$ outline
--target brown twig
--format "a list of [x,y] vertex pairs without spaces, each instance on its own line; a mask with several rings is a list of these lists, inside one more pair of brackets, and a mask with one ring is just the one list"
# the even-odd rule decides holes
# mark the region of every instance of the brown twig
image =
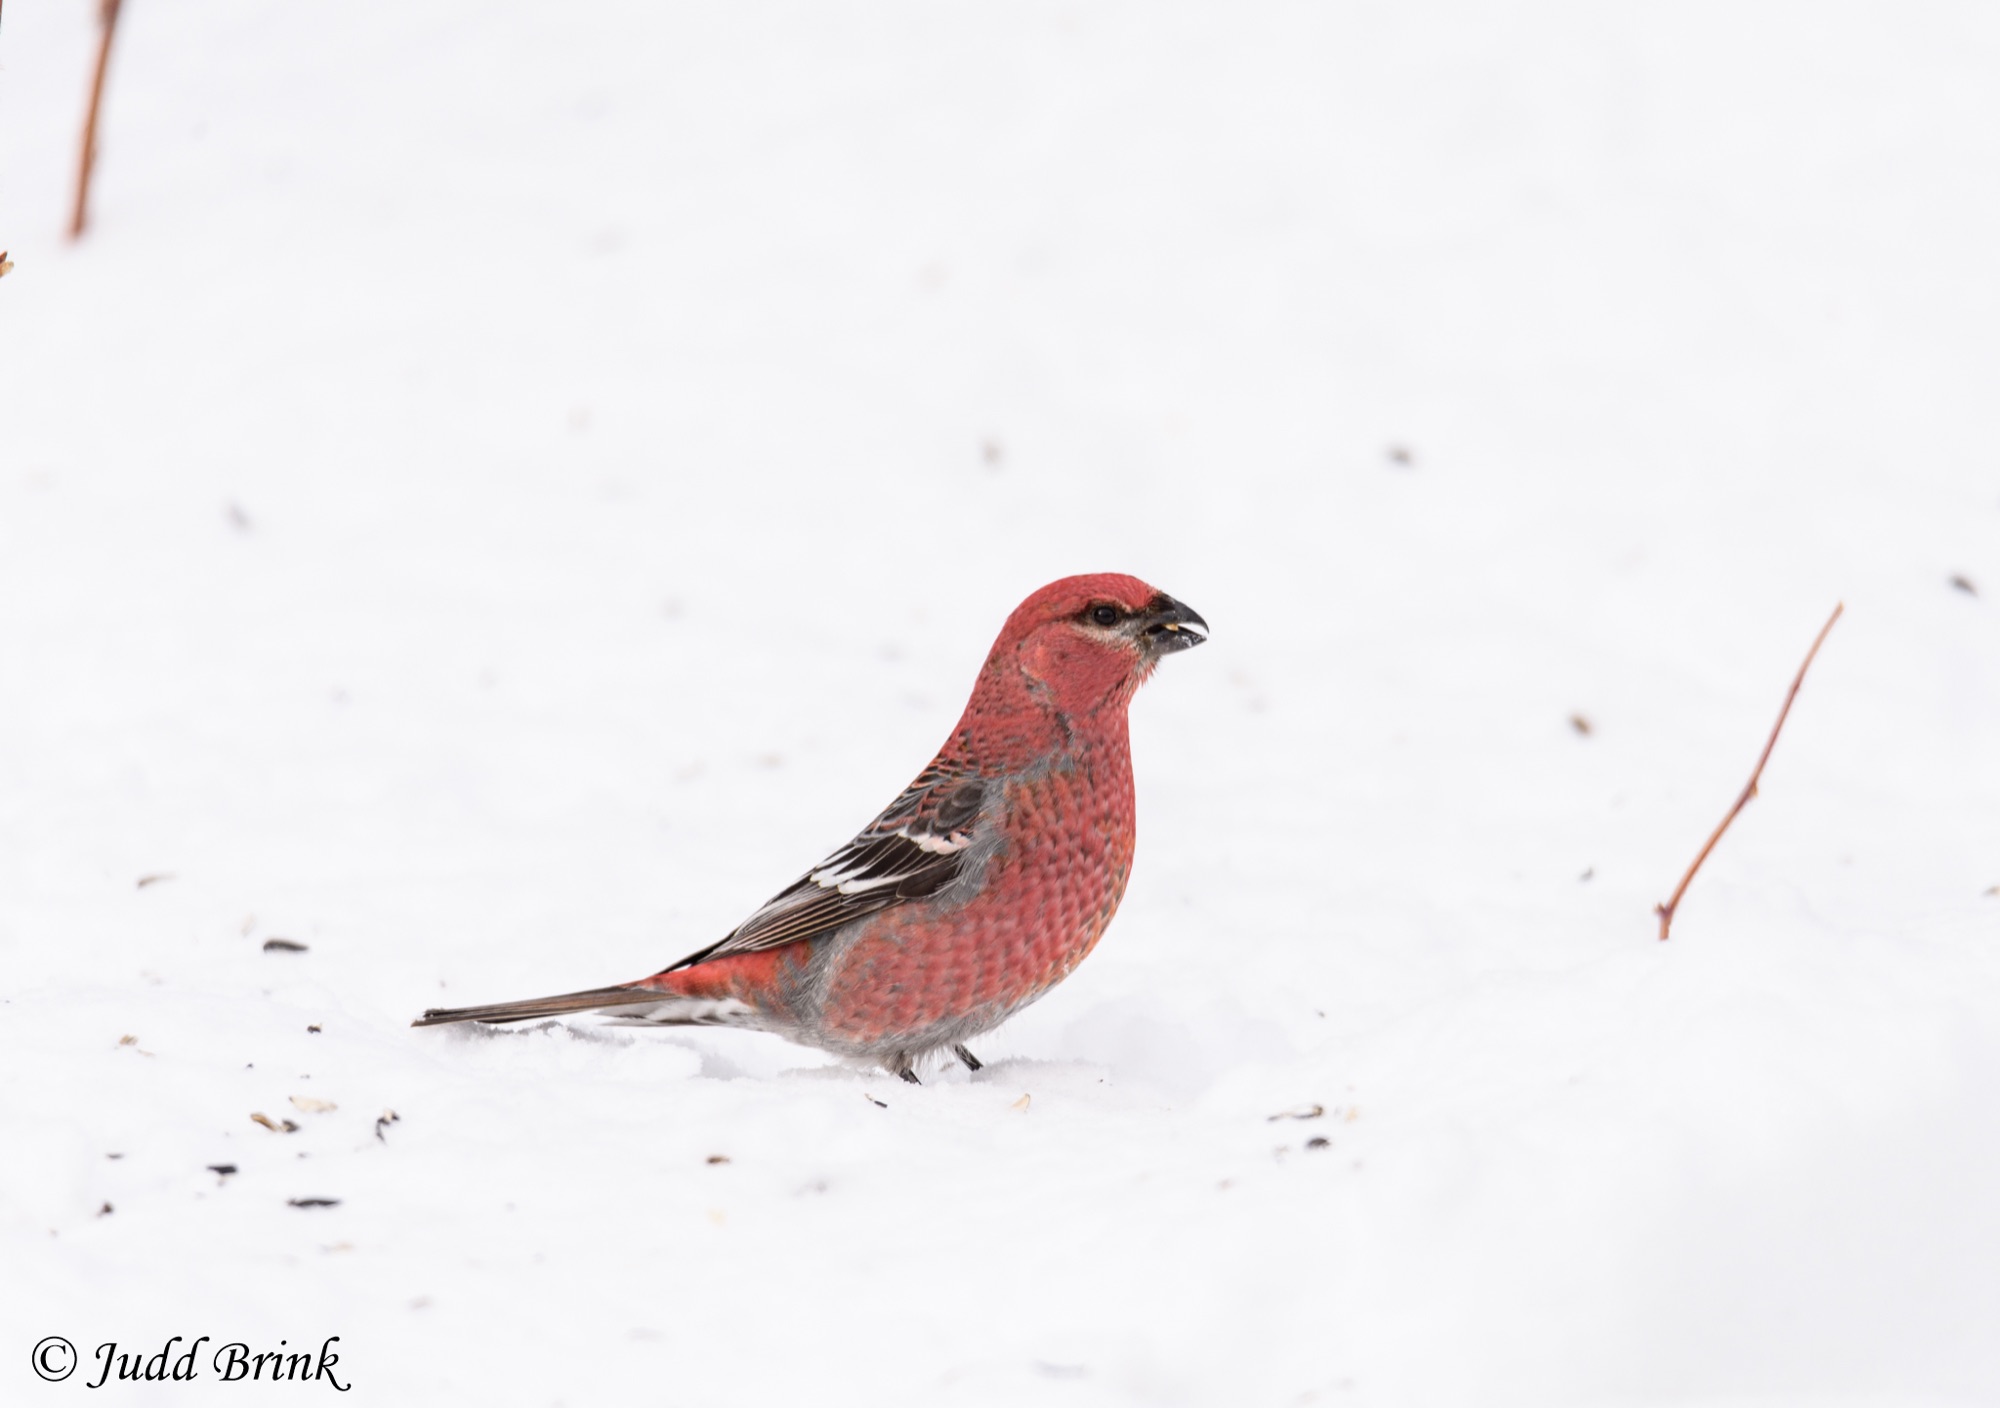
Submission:
[[86,226],[89,191],[96,157],[96,137],[101,104],[112,43],[123,0],[100,0],[101,34],[84,130],[76,194],[70,233],[72,239],[80,238]]
[[1844,604],[1838,603],[1816,637],[1794,677],[1775,724],[1745,788],[1698,853],[1669,900],[1654,909],[1660,920],[1659,940],[1667,941],[1676,908],[1696,873],[1737,815],[1758,792],[1758,781],[1770,756],[1808,669],[1825,639],[1844,609]]

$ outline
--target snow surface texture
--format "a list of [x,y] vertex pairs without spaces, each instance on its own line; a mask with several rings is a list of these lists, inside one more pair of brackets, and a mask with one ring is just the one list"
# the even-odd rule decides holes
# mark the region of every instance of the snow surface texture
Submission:
[[[10,6],[0,69],[0,508],[0,1398],[56,1402],[25,1364],[42,1335],[150,1351],[170,1336],[338,1347],[357,1402],[938,1404],[1971,1403],[2000,1397],[2000,262],[2000,11],[1977,5],[560,5],[434,0],[379,6],[133,0],[113,62],[92,233],[62,242],[95,4]],[[409,1030],[424,1009],[635,978],[716,937],[889,801],[941,741],[1005,612],[1041,582],[1086,569],[1136,572],[1200,608],[1213,642],[1168,662],[1134,707],[1143,842],[1131,893],[1105,944],[1068,983],[919,1090],[752,1034],[628,1032],[584,1020],[502,1032]],[[1651,915],[1746,777],[1800,657],[1836,599],[1847,602],[1753,802],[1692,887],[1667,945]],[[216,1401],[214,1379],[105,1401]]]

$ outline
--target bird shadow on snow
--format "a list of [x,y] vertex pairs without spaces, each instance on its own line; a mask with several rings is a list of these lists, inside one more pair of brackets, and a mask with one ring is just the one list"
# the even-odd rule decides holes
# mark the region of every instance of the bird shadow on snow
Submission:
[[701,1063],[697,1078],[727,1081],[744,1079],[823,1087],[847,1087],[882,1102],[935,1090],[1000,1088],[1079,1095],[1094,1094],[1116,1084],[1112,1071],[1102,1064],[1086,1061],[995,1056],[989,1053],[979,1071],[970,1071],[950,1055],[937,1055],[918,1065],[919,1085],[910,1085],[876,1063],[860,1058],[844,1058],[782,1042],[767,1034],[707,1031],[697,1034],[649,1035],[645,1038],[691,1051]]
[[1197,1096],[1228,1068],[1238,1045],[1150,1012],[1142,1002],[1106,1003],[1066,1027],[1040,1056],[1000,1056],[988,1052],[981,1071],[971,1071],[947,1054],[919,1066],[921,1085],[913,1087],[869,1061],[843,1058],[784,1043],[765,1033],[707,1030],[698,1034],[558,1019],[504,1026],[463,1023],[452,1029],[449,1039],[476,1044],[530,1040],[572,1041],[604,1048],[674,1047],[699,1062],[692,1078],[720,1081],[759,1080],[854,1086],[883,1098],[922,1089],[1004,1086],[1041,1093],[1093,1098],[1112,1088],[1179,1101]]
[[619,1048],[668,1047],[689,1053],[699,1062],[693,1078],[721,1081],[747,1080],[799,1082],[858,1086],[884,1096],[925,1088],[1018,1084],[1027,1078],[1046,1091],[1080,1093],[1114,1083],[1112,1070],[1100,1062],[1020,1057],[987,1059],[979,1072],[969,1071],[953,1057],[942,1054],[919,1065],[920,1085],[914,1088],[879,1065],[861,1058],[847,1059],[783,1042],[767,1033],[708,1030],[692,1032],[572,1020],[553,1019],[502,1027],[463,1023],[456,1030],[465,1041],[483,1042],[525,1038],[565,1040]]
[[844,1080],[875,1075],[900,1085],[881,1068],[860,1062],[851,1063],[782,1042],[765,1033],[707,1030],[698,1035],[635,1023],[601,1023],[588,1020],[553,1018],[502,1026],[468,1022],[450,1027],[447,1039],[479,1044],[530,1039],[580,1042],[608,1048],[670,1048],[688,1053],[698,1062],[694,1078],[723,1081],[790,1078]]
[[953,1099],[953,1093],[976,1094],[987,1100],[995,1090],[1011,1101],[1022,1096],[1059,1096],[1091,1103],[1102,1103],[1118,1085],[1110,1069],[1093,1063],[1020,1057],[986,1059],[978,1072],[970,1071],[949,1057],[919,1067],[920,1083],[913,1086],[876,1065],[830,1059],[825,1065],[793,1068],[778,1073],[781,1080],[825,1087],[844,1086],[855,1089],[872,1101],[885,1106],[908,1099]]

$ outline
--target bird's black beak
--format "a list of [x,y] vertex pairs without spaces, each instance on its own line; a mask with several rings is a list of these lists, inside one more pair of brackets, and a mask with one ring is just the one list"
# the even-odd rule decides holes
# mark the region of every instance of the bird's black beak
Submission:
[[1207,637],[1208,626],[1202,617],[1189,606],[1161,593],[1151,601],[1140,619],[1141,638],[1149,650],[1160,655],[1181,651],[1203,643]]

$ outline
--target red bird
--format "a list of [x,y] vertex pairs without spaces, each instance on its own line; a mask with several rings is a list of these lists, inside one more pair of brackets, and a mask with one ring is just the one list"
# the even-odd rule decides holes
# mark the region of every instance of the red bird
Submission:
[[1163,656],[1202,643],[1207,623],[1192,609],[1129,575],[1099,574],[1062,579],[1034,593],[1011,614],[985,662],[963,715],[948,742],[905,792],[854,838],[756,911],[727,937],[638,982],[532,1000],[426,1012],[414,1025],[519,1021],[593,1009],[615,1009],[623,1020],[672,1025],[725,1025],[774,1032],[798,1043],[878,1062],[912,1084],[918,1064],[947,1048],[972,1071],[981,1066],[965,1044],[1044,994],[1082,962],[1110,923],[1127,885],[1136,843],[1127,713],[1129,701]]

